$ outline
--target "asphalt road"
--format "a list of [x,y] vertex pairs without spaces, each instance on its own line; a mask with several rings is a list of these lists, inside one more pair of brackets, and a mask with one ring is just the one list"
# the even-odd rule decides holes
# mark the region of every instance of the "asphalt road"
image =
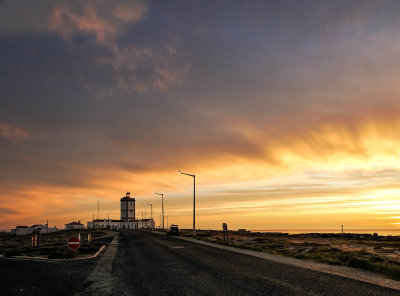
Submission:
[[[352,295],[400,295],[399,291],[337,276],[277,263],[262,259],[197,244],[158,234],[154,234],[143,231],[123,231],[120,235],[120,240],[109,277],[111,284],[112,295],[249,295]],[[99,258],[88,260],[53,262],[25,261],[0,258],[0,295],[72,295],[77,291],[81,291],[92,284],[85,280],[99,262]]]
[[17,260],[2,258],[0,260],[0,295],[5,295],[9,296],[14,295],[72,295],[80,286],[97,263],[98,259],[56,262],[49,262],[25,260]]
[[197,244],[158,234],[153,234],[142,231],[123,231],[121,235],[117,255],[113,264],[112,275],[114,279],[114,295],[121,295],[253,295],[330,295],[334,296],[343,295],[400,295],[400,291],[390,289],[358,281],[282,264]]

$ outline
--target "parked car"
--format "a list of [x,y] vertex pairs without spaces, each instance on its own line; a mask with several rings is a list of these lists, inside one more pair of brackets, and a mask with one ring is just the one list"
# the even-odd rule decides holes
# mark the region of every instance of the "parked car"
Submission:
[[179,236],[180,235],[180,231],[178,225],[171,225],[167,232],[168,235],[175,235]]

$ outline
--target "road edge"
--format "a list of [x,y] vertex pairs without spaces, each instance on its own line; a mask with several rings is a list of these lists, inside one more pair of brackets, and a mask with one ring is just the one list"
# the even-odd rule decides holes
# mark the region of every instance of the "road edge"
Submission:
[[[298,259],[297,258],[281,256],[268,253],[252,251],[252,250],[243,249],[207,242],[193,238],[177,236],[170,236],[172,237],[181,240],[203,245],[228,251],[246,255],[283,264],[294,266],[307,269],[321,272],[355,280],[361,281],[396,290],[400,290],[400,282],[398,281],[387,278],[378,274],[350,267],[344,266],[331,265],[317,262]],[[165,235],[165,233],[159,232],[151,232],[153,233]]]
[[112,241],[92,271],[85,280],[81,286],[75,293],[74,296],[99,295],[113,295],[113,276],[111,275],[112,267],[118,249],[119,239],[119,233],[115,235]]
[[8,260],[23,260],[40,261],[59,262],[63,261],[67,261],[86,260],[96,258],[104,249],[107,246],[103,245],[102,245],[98,251],[93,255],[89,256],[76,258],[66,259],[61,258],[59,259],[52,259],[40,257],[22,256],[12,256],[10,257],[0,256],[0,258]]

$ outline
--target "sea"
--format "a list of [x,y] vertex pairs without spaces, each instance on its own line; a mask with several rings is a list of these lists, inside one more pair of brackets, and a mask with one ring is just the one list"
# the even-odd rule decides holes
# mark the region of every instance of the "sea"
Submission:
[[[341,230],[333,229],[283,229],[279,230],[257,229],[247,229],[253,232],[263,232],[261,233],[270,232],[277,232],[293,234],[306,233],[341,233]],[[346,233],[370,234],[372,234],[377,233],[378,235],[385,236],[391,235],[392,236],[399,236],[400,234],[400,229],[344,229],[343,232]]]

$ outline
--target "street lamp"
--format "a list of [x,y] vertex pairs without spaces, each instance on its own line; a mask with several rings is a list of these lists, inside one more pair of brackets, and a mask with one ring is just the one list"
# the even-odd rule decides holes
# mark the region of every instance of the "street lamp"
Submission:
[[144,207],[145,219],[147,219],[146,210],[146,204],[143,204]]
[[153,193],[156,195],[160,195],[162,198],[162,229],[164,229],[164,211],[163,196],[165,194],[159,193]]
[[153,219],[152,214],[152,204],[146,204],[150,206],[151,206],[151,218],[150,222],[152,227],[151,227],[153,231],[152,221],[152,217]]
[[195,227],[195,175],[193,174],[184,173],[179,170],[179,172],[180,174],[189,176],[193,177],[193,236],[196,236]]

